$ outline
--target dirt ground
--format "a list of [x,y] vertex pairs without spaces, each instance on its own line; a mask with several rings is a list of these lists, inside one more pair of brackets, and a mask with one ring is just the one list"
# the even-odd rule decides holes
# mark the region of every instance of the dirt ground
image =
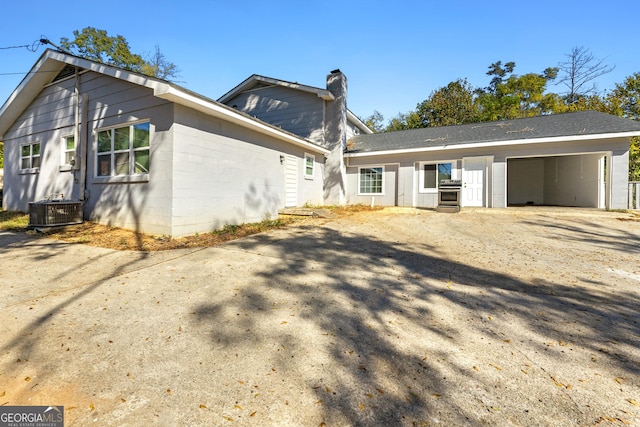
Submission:
[[220,425],[371,426],[384,425],[553,426],[640,425],[640,219],[637,214],[596,210],[528,207],[498,210],[470,209],[454,214],[392,208],[294,224],[213,247],[150,252],[118,251],[0,232],[0,404],[63,404],[68,425]]
[[[81,224],[61,227],[41,228],[34,230],[27,230],[26,224],[20,231],[25,231],[34,236],[46,237],[72,243],[80,243],[90,246],[121,250],[144,251],[156,251],[216,246],[223,243],[270,230],[285,227],[294,223],[300,224],[314,221],[318,217],[308,216],[282,215],[274,220],[265,220],[260,223],[236,225],[228,225],[221,229],[211,232],[196,233],[192,235],[176,238],[164,235],[157,235],[141,233],[134,230],[119,228],[87,221]],[[329,211],[333,216],[344,217],[364,212],[376,211],[383,208],[377,207],[373,208],[362,205],[353,205],[342,207],[332,207]]]

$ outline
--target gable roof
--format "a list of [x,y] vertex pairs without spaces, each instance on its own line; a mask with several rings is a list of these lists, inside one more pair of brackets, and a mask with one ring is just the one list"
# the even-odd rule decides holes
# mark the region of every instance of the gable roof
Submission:
[[272,78],[255,74],[253,74],[235,87],[220,97],[217,101],[224,103],[241,93],[254,89],[267,86],[281,86],[309,93],[314,94],[326,101],[331,101],[335,99],[334,95],[329,90]]
[[[242,93],[255,89],[271,86],[280,86],[312,94],[314,94],[325,101],[334,101],[335,97],[329,90],[287,81],[263,76],[257,74],[253,74],[228,92],[218,98],[218,102],[225,103]],[[347,109],[347,118],[353,123],[365,134],[371,134],[374,132],[368,126],[353,113]]]
[[616,137],[640,136],[640,122],[635,121],[595,111],[578,112],[490,122],[485,122],[461,125],[425,128],[375,134],[355,136],[348,141],[346,155],[350,157],[361,155],[373,155],[454,149],[477,147],[565,141],[574,140],[602,139]]
[[46,85],[52,82],[66,67],[71,66],[109,76],[148,88],[153,90],[154,96],[188,107],[206,114],[270,136],[286,142],[327,155],[330,151],[314,143],[282,129],[240,112],[221,103],[164,80],[78,57],[67,53],[47,49],[38,60],[0,109],[0,141],[4,134],[38,95]]

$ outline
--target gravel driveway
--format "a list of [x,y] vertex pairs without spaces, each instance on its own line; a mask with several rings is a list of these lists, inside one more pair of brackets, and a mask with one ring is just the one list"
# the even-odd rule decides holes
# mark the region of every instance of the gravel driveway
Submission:
[[640,425],[640,217],[629,214],[593,210],[525,208],[463,210],[459,215],[393,208],[337,219],[316,221],[242,239],[213,248],[146,253],[105,250],[0,232],[0,405],[64,405],[66,425],[256,425],[336,426],[355,425],[557,426]]

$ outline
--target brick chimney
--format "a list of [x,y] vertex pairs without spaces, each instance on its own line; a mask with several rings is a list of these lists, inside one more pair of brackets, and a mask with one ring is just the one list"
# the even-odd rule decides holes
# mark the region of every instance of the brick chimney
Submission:
[[324,197],[325,204],[334,205],[343,205],[346,201],[346,170],[343,153],[346,148],[347,132],[347,77],[337,68],[327,76],[327,88],[334,96],[334,101],[325,101],[324,122],[324,145],[332,151],[327,157],[325,164]]

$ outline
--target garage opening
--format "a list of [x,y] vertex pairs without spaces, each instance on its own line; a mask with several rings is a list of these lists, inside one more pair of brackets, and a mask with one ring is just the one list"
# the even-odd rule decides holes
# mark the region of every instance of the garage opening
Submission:
[[507,160],[507,206],[519,206],[534,205],[605,208],[605,163],[606,155],[602,153],[559,156],[524,158],[513,158]]

